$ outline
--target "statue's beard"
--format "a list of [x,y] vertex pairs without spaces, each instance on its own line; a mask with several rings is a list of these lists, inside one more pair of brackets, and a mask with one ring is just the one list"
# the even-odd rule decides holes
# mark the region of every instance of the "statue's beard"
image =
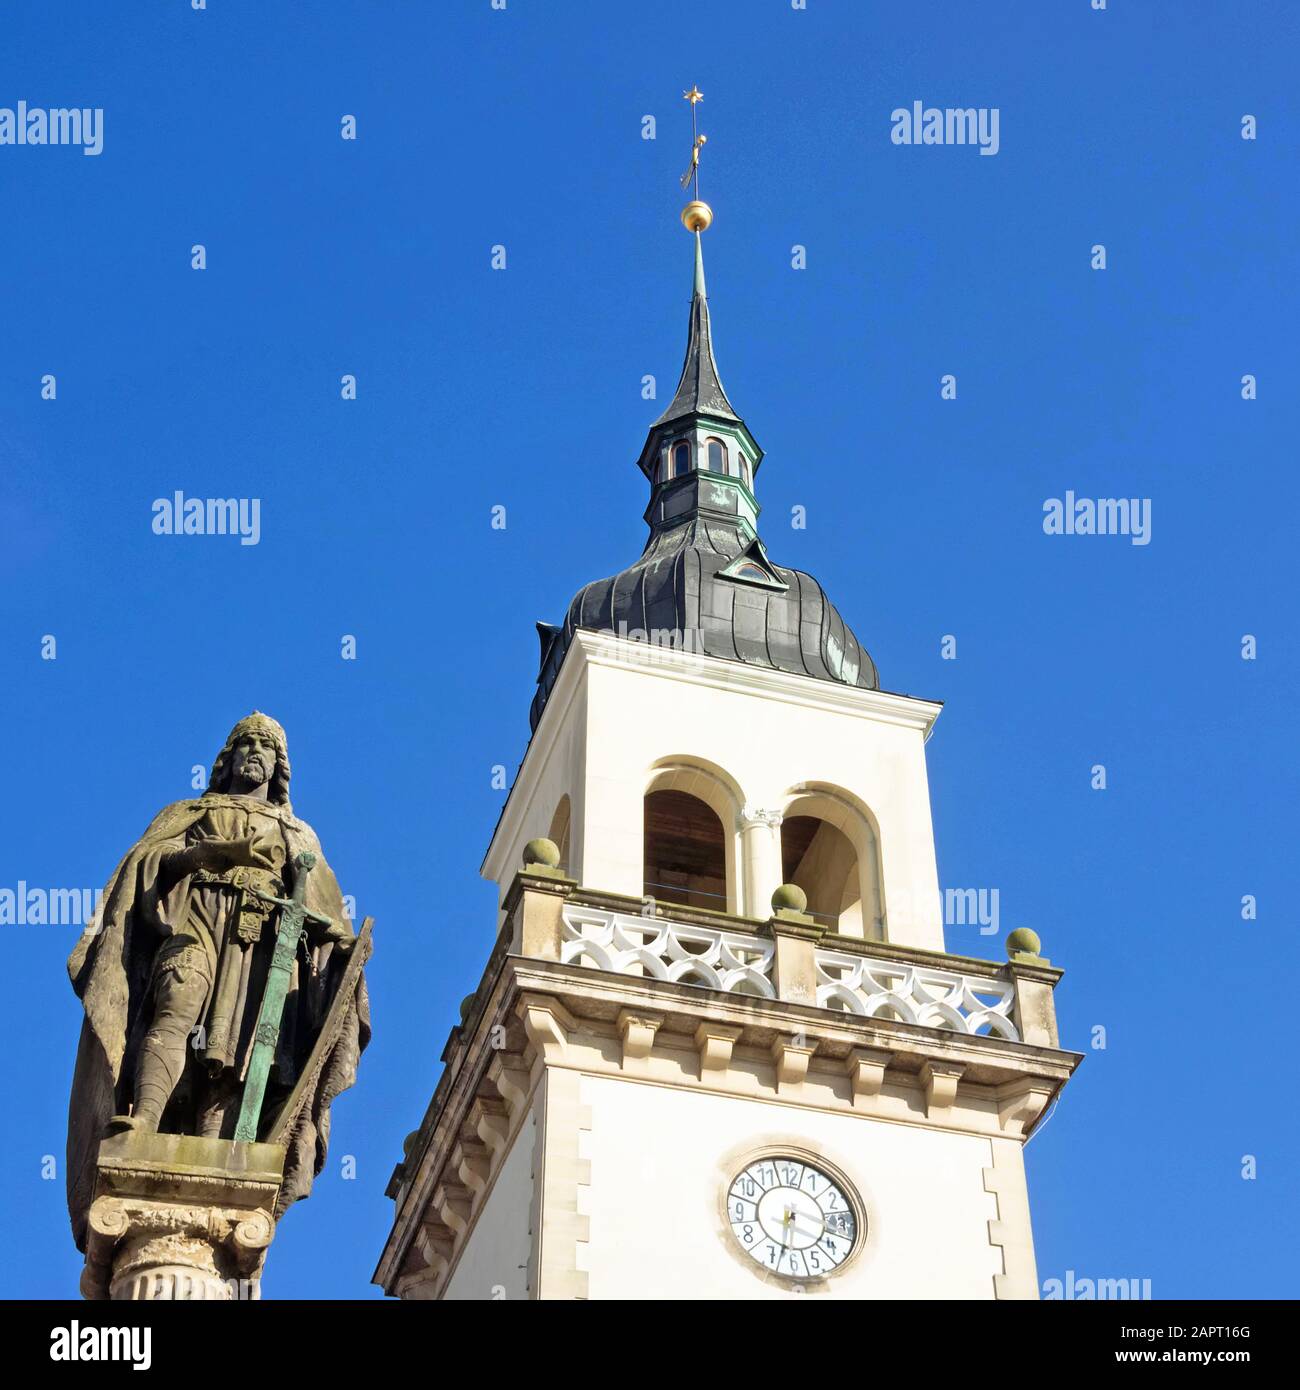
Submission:
[[261,758],[253,757],[244,762],[240,770],[240,778],[244,783],[254,786],[261,786],[270,778],[270,768]]

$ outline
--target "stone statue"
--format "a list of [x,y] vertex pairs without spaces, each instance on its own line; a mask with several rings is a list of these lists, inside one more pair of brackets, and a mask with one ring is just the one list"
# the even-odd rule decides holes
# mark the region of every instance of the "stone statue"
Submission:
[[[69,1210],[78,1247],[85,1249],[88,1210],[94,1194],[98,1148],[106,1135],[158,1132],[217,1140],[265,1139],[280,1118],[276,1140],[286,1151],[275,1216],[308,1193],[326,1158],[331,1100],[354,1082],[358,1060],[371,1035],[365,975],[348,971],[348,999],[340,991],[355,942],[339,889],[310,826],[294,816],[289,799],[290,770],[284,731],[275,720],[256,712],[236,724],[215,762],[204,795],[164,807],[117,867],[105,890],[101,906],[68,961],[69,973],[85,1012],[70,1101],[67,1175]],[[241,1100],[256,1078],[260,1107],[241,1117]],[[279,931],[279,923],[291,912],[304,930]],[[276,997],[276,1017],[267,1024],[265,999]],[[283,1115],[291,1092],[296,1115]]]

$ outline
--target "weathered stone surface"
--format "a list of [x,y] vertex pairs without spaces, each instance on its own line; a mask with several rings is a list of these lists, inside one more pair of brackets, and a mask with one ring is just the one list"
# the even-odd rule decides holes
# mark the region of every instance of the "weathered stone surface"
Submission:
[[264,1258],[275,1232],[275,1207],[283,1176],[284,1149],[277,1145],[247,1144],[188,1136],[127,1132],[107,1138],[100,1146],[94,1199],[87,1215],[86,1262],[81,1281],[82,1295],[91,1300],[231,1300],[257,1298]]

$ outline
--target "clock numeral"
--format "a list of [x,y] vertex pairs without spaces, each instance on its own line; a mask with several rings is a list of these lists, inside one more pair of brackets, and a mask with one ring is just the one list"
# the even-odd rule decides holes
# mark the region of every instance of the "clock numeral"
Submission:
[[854,1224],[851,1212],[846,1210],[833,1212],[826,1217],[826,1229],[849,1238],[852,1234]]

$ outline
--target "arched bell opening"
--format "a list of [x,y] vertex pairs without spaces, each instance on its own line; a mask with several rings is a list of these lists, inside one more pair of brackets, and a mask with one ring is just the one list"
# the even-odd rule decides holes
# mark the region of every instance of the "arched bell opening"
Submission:
[[863,936],[863,919],[861,897],[861,878],[857,854],[847,836],[835,826],[815,816],[797,815],[784,819],[781,829],[783,881],[802,888],[808,899],[806,911],[818,923],[842,935]]
[[719,815],[700,798],[679,790],[655,790],[646,794],[644,808],[644,895],[667,903],[725,911],[728,907],[726,836]]
[[883,941],[888,939],[879,835],[874,816],[862,802],[843,789],[820,783],[806,782],[791,790],[785,803],[782,833],[784,881],[795,883],[805,891],[815,920],[843,935]]

